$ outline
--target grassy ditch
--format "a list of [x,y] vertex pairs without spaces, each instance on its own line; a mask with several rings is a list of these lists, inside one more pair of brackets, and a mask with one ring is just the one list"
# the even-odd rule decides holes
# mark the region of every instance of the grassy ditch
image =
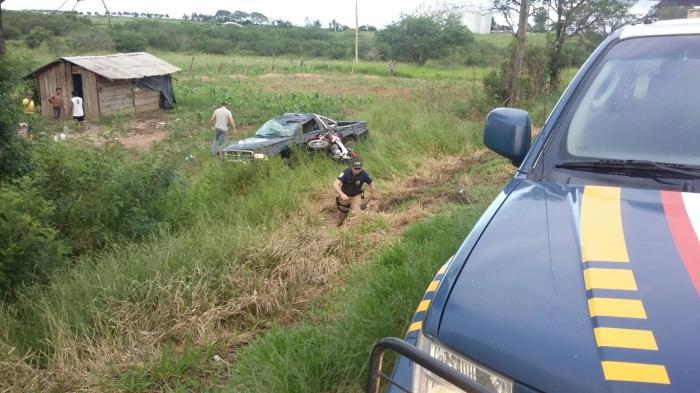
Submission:
[[362,391],[366,378],[366,369],[370,350],[375,341],[382,337],[403,335],[412,314],[430,279],[449,256],[454,253],[487,204],[499,188],[498,182],[508,176],[502,161],[489,159],[472,167],[471,171],[459,179],[467,185],[471,177],[491,181],[469,186],[467,198],[471,202],[466,205],[452,205],[438,215],[415,224],[392,245],[385,248],[368,263],[355,266],[344,275],[342,285],[315,306],[302,323],[294,327],[278,326],[242,351],[237,357],[227,386],[223,391],[250,392],[331,392]]
[[[17,390],[167,391],[195,373],[200,390],[219,385],[229,369],[223,360],[212,368],[222,367],[225,372],[214,372],[214,382],[209,382],[197,359],[211,358],[211,353],[222,353],[222,360],[252,339],[252,333],[269,329],[276,323],[298,319],[316,290],[320,290],[349,265],[364,260],[382,245],[398,236],[408,224],[435,212],[438,206],[412,208],[398,198],[389,211],[339,231],[331,230],[333,219],[329,184],[341,168],[325,158],[299,153],[289,167],[276,158],[260,165],[236,166],[207,158],[191,163],[188,187],[169,194],[165,203],[171,217],[185,217],[188,224],[176,232],[165,228],[140,243],[122,243],[106,249],[102,253],[77,259],[70,270],[52,277],[48,285],[29,287],[20,292],[17,301],[0,309],[0,350],[9,354],[2,367],[2,387]],[[382,194],[389,197],[396,188],[427,167],[444,168],[446,158],[464,156],[477,149],[481,126],[443,111],[435,111],[413,102],[393,102],[376,105],[358,117],[368,119],[372,125],[371,138],[357,145]],[[453,193],[443,189],[439,195],[421,192],[422,198],[449,201]]]

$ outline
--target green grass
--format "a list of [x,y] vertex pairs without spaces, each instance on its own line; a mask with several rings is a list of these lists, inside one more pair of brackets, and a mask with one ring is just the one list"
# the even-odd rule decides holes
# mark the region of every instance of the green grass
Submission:
[[[369,122],[371,137],[355,144],[382,195],[390,181],[411,176],[428,160],[468,154],[481,146],[483,124],[474,102],[481,99],[479,86],[471,81],[486,70],[443,67],[398,65],[405,78],[369,77],[386,75],[386,64],[306,60],[302,70],[298,60],[276,59],[256,57],[196,55],[193,77],[186,75],[191,55],[160,53],[184,69],[175,84],[179,108],[166,114],[168,139],[150,154],[181,159],[180,185],[163,198],[163,209],[178,226],[164,227],[137,243],[118,243],[100,252],[74,260],[70,269],[53,277],[49,285],[26,288],[15,304],[0,307],[0,351],[13,351],[13,360],[49,381],[63,378],[101,391],[213,391],[224,383],[229,391],[325,391],[362,385],[368,350],[376,339],[386,335],[400,335],[431,275],[455,249],[500,185],[482,184],[470,189],[471,206],[454,206],[409,230],[396,244],[382,250],[379,256],[349,269],[344,267],[334,292],[315,298],[299,326],[283,326],[279,313],[252,308],[229,314],[220,310],[231,306],[232,300],[266,288],[265,280],[285,259],[264,247],[275,242],[282,224],[302,237],[325,223],[301,211],[319,194],[332,201],[330,183],[343,167],[323,157],[297,152],[289,166],[277,158],[245,167],[217,161],[208,154],[211,132],[206,124],[213,108],[222,99],[230,102],[239,122],[250,132],[266,119],[285,111],[306,111]],[[311,89],[297,79],[288,86],[259,76],[271,72],[284,74],[309,73],[322,75],[308,83],[322,83],[321,91]],[[268,335],[262,335],[229,366],[211,362],[216,353],[230,360],[252,332],[270,329],[276,326]],[[383,233],[391,224],[378,216],[356,227],[357,235]],[[126,118],[105,119],[103,127],[122,128]],[[204,327],[192,323],[218,312],[222,316]],[[500,163],[474,168],[474,177],[498,167]],[[34,52],[36,61],[51,60],[47,48]],[[296,307],[283,301],[292,295],[282,294],[279,310]],[[30,390],[20,379],[5,379]],[[28,351],[31,357],[24,364],[18,359]],[[391,90],[396,94],[387,97],[377,94]],[[340,246],[347,247],[353,239],[354,233]]]
[[[11,332],[12,339],[23,351],[32,349],[50,354],[62,348],[53,338],[62,336],[69,337],[82,345],[93,345],[113,334],[113,313],[126,305],[140,312],[155,315],[140,328],[157,330],[168,320],[157,309],[169,303],[173,291],[181,291],[185,307],[198,307],[203,298],[193,291],[206,288],[205,299],[226,299],[241,292],[238,283],[226,281],[227,274],[251,278],[260,268],[245,265],[245,249],[262,234],[271,231],[278,220],[293,217],[309,195],[327,187],[341,167],[324,157],[298,154],[290,168],[277,158],[258,165],[238,166],[207,159],[194,163],[197,175],[186,193],[170,195],[167,208],[172,216],[193,217],[191,226],[179,232],[162,232],[143,244],[123,245],[96,257],[79,260],[68,274],[56,277],[48,287],[32,288],[27,291],[23,300],[5,316],[7,326],[12,326],[12,320],[21,321],[25,328]],[[430,112],[415,103],[390,103],[376,106],[360,116],[372,123],[372,137],[368,140],[358,142],[357,148],[381,188],[384,179],[405,175],[419,168],[424,158],[468,152],[476,146],[480,138],[480,126],[456,119],[439,112]],[[117,345],[127,345],[126,338],[115,337]],[[380,228],[384,222],[369,224]]]
[[[264,57],[259,56],[223,55],[203,54],[199,53],[187,54],[167,52],[154,52],[159,56],[183,69],[183,73],[189,72],[191,64],[193,72],[198,75],[210,75],[218,73],[250,75],[260,75],[268,73],[338,73],[349,74],[354,73],[364,75],[389,76],[389,68],[387,63],[381,62],[362,61],[358,63],[346,60],[315,59],[301,58],[297,56]],[[423,66],[405,63],[398,63],[396,69],[396,75],[400,77],[430,80],[471,80],[476,77],[480,81],[489,69],[484,67],[442,66],[435,64]]]
[[431,278],[448,257],[453,254],[481,213],[486,203],[496,192],[498,185],[478,186],[478,203],[468,206],[456,206],[435,217],[416,224],[407,231],[396,244],[383,250],[372,263],[356,267],[350,271],[343,286],[336,291],[301,323],[292,328],[279,326],[239,353],[225,392],[330,392],[361,391],[366,380],[366,369],[371,348],[378,339],[389,336],[402,337],[413,312]]

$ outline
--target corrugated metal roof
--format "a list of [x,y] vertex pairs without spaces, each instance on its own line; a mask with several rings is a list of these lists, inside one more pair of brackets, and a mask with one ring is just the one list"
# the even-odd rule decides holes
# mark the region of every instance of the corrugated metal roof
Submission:
[[110,80],[124,80],[139,79],[147,77],[167,75],[181,70],[181,69],[157,57],[145,52],[132,53],[98,56],[88,56],[64,57],[41,68],[34,73],[38,72],[62,60],[77,65],[106,78]]
[[119,54],[103,56],[89,56],[67,57],[61,58],[64,60],[82,67],[106,78],[112,80],[138,79],[146,77],[168,75],[181,70],[179,68],[146,52],[138,52],[136,53]]

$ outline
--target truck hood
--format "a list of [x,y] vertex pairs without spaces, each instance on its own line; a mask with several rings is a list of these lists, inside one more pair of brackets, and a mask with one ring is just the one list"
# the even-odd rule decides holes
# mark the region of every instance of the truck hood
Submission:
[[700,245],[696,231],[700,229],[700,194],[594,186],[576,187],[524,181],[509,196],[484,231],[454,283],[443,310],[437,338],[441,343],[474,360],[521,383],[545,392],[696,392],[700,384]]
[[292,138],[269,138],[255,137],[244,139],[231,144],[224,149],[224,151],[235,151],[244,150],[253,151],[257,152],[258,151],[275,145],[282,142],[286,142]]

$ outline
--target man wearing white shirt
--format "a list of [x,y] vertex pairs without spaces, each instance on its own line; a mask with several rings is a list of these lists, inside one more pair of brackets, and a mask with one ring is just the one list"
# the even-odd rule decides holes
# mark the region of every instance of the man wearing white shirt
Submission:
[[83,99],[77,95],[76,91],[71,91],[71,98],[70,103],[72,114],[73,119],[77,121],[81,128],[83,123],[85,119],[83,107]]
[[231,112],[227,108],[227,103],[222,102],[220,107],[215,110],[210,120],[210,125],[214,127],[214,139],[212,145],[212,154],[214,154],[218,157],[221,157],[222,148],[225,147],[226,141],[228,134],[228,126],[230,125],[234,131],[234,137],[237,133],[235,122]]

